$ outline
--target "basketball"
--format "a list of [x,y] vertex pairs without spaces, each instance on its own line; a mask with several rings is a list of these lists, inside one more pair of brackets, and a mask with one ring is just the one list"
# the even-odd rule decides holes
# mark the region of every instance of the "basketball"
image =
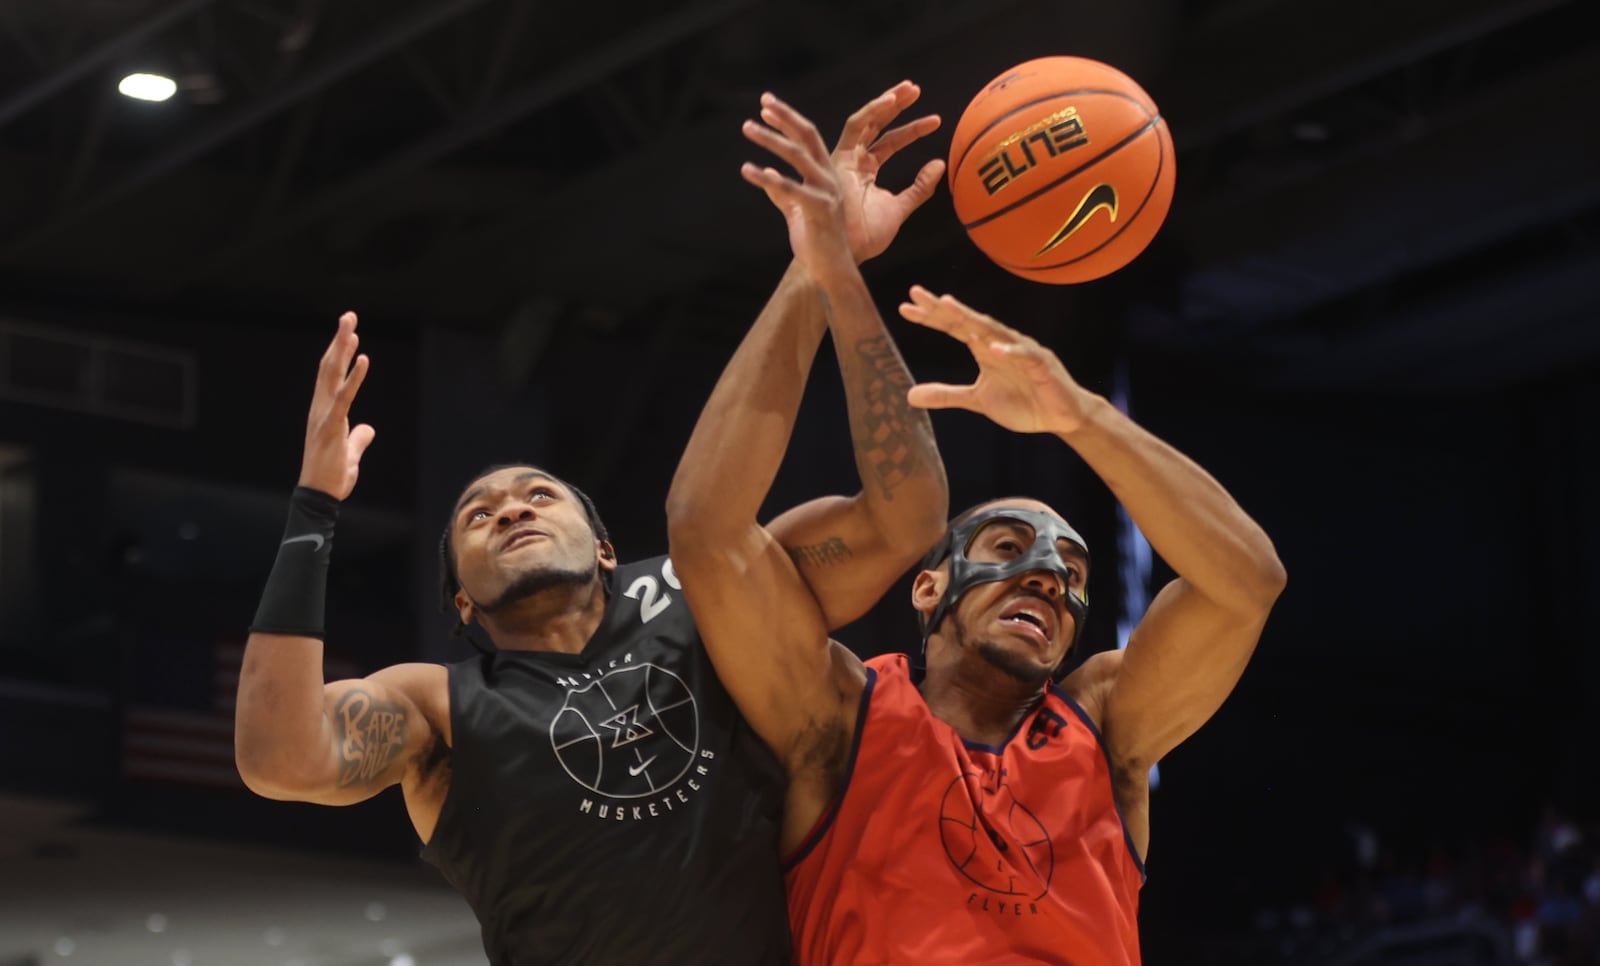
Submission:
[[1131,262],[1151,242],[1169,210],[1175,183],[1175,156],[1170,134],[1153,100],[1127,74],[1086,57],[1054,56],[1027,61],[994,78],[968,105],[954,130],[947,172],[955,209],[970,239],[994,262],[1017,276],[1054,285],[1082,282],[1105,276]]

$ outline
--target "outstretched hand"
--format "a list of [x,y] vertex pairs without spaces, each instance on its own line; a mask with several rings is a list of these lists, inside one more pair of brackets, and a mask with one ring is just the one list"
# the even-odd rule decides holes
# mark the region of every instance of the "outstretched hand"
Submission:
[[818,280],[854,266],[849,247],[842,187],[816,128],[811,121],[771,93],[761,95],[761,116],[770,128],[751,120],[744,123],[745,136],[785,160],[800,176],[801,181],[787,176],[772,167],[760,167],[748,162],[740,168],[743,178],[762,189],[786,219],[793,256]]
[[338,330],[321,359],[308,420],[299,485],[325,492],[340,500],[346,499],[352,491],[358,476],[360,458],[375,437],[375,429],[367,423],[350,427],[349,416],[351,405],[369,369],[369,356],[356,354],[359,341],[356,331],[357,315],[348,311],[339,318]]
[[883,130],[921,97],[921,88],[910,81],[902,81],[852,114],[847,121],[831,158],[842,188],[851,250],[859,264],[885,251],[907,218],[934,194],[943,175],[946,162],[937,158],[924,163],[909,186],[896,194],[876,181],[882,168],[899,150],[937,130],[941,122],[937,115],[926,115],[887,131]]
[[908,399],[911,405],[927,409],[961,408],[980,413],[1008,430],[1029,433],[1071,433],[1082,425],[1093,396],[1073,379],[1057,356],[1039,342],[965,305],[949,295],[938,296],[919,286],[912,286],[909,302],[900,305],[900,314],[907,320],[942,332],[966,344],[979,366],[979,378],[971,385],[960,386],[938,383],[919,384],[910,389]]
[[798,182],[773,168],[747,163],[740,169],[743,178],[761,188],[786,217],[796,258],[815,272],[826,267],[826,259],[841,254],[838,248],[841,238],[851,258],[858,264],[884,251],[908,216],[934,193],[945,166],[942,160],[928,161],[907,188],[897,194],[877,184],[882,165],[905,146],[939,128],[939,118],[929,114],[887,132],[883,130],[920,96],[920,88],[908,81],[898,84],[855,112],[847,122],[835,150],[829,154],[813,123],[773,94],[763,94],[761,118],[769,127],[752,120],[743,125],[746,137],[789,163],[800,176]]

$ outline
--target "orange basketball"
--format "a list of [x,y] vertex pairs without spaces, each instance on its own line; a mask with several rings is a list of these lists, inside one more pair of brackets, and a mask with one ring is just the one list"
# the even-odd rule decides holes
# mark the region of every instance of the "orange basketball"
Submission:
[[991,81],[969,104],[955,128],[947,172],[956,211],[971,240],[997,264],[1020,277],[1059,285],[1102,277],[1126,265],[1148,245],[1166,217],[1175,185],[1175,156],[1170,134],[1152,99],[1128,76],[1105,64],[1085,58],[1058,56],[1024,62]]

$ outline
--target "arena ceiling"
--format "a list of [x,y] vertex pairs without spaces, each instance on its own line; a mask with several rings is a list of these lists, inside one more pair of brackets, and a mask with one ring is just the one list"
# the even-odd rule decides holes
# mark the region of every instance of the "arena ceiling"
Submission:
[[[1600,130],[1583,118],[1584,93],[1600,89],[1600,36],[1582,26],[1579,0],[1397,0],[1393,2],[1218,0],[1099,4],[1002,0],[809,0],[781,5],[744,0],[582,5],[497,0],[9,0],[0,12],[0,283],[14,298],[309,324],[348,304],[387,318],[492,332],[529,307],[608,331],[653,325],[669,309],[700,335],[731,342],[749,320],[743,305],[768,287],[786,239],[767,203],[737,178],[737,163],[752,154],[737,132],[762,89],[775,89],[834,129],[849,108],[904,75],[924,84],[926,106],[953,121],[978,85],[1014,62],[1049,53],[1081,53],[1115,63],[1144,82],[1167,115],[1179,152],[1178,195],[1168,224],[1148,255],[1101,291],[1116,293],[1121,330],[1135,347],[1252,359],[1265,382],[1317,388],[1454,389],[1529,379],[1600,355],[1595,278],[1600,276]],[[982,274],[941,194],[876,272],[908,266],[963,279]],[[120,98],[114,81],[129,69],[155,67],[180,78],[180,96],[160,106]]]

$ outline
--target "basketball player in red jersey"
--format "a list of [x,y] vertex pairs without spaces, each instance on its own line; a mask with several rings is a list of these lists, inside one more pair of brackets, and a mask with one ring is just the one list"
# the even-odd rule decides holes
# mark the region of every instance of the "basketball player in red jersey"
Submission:
[[[898,654],[862,661],[828,637],[827,623],[779,541],[755,519],[791,429],[790,414],[767,404],[761,383],[724,376],[703,411],[668,498],[671,552],[710,655],[735,701],[784,765],[789,778],[783,829],[790,919],[799,963],[1068,963],[1084,966],[1139,963],[1137,900],[1149,838],[1147,776],[1151,766],[1214,714],[1241,674],[1286,577],[1267,536],[1205,471],[1076,383],[1055,355],[1037,342],[953,300],[914,287],[901,315],[965,342],[981,374],[971,386],[922,385],[881,403],[903,426],[920,428],[910,408],[968,408],[1015,432],[1053,433],[1102,476],[1178,577],[1157,596],[1124,650],[1095,655],[1064,680],[1055,679],[1086,618],[1089,553],[1084,541],[1047,503],[1019,497],[985,503],[956,517],[915,578],[911,600],[924,625],[925,671]],[[812,124],[769,94],[746,136],[795,168],[800,179],[749,164],[743,173],[785,214],[794,253],[824,290],[836,344],[882,325],[844,239],[842,187]]]

